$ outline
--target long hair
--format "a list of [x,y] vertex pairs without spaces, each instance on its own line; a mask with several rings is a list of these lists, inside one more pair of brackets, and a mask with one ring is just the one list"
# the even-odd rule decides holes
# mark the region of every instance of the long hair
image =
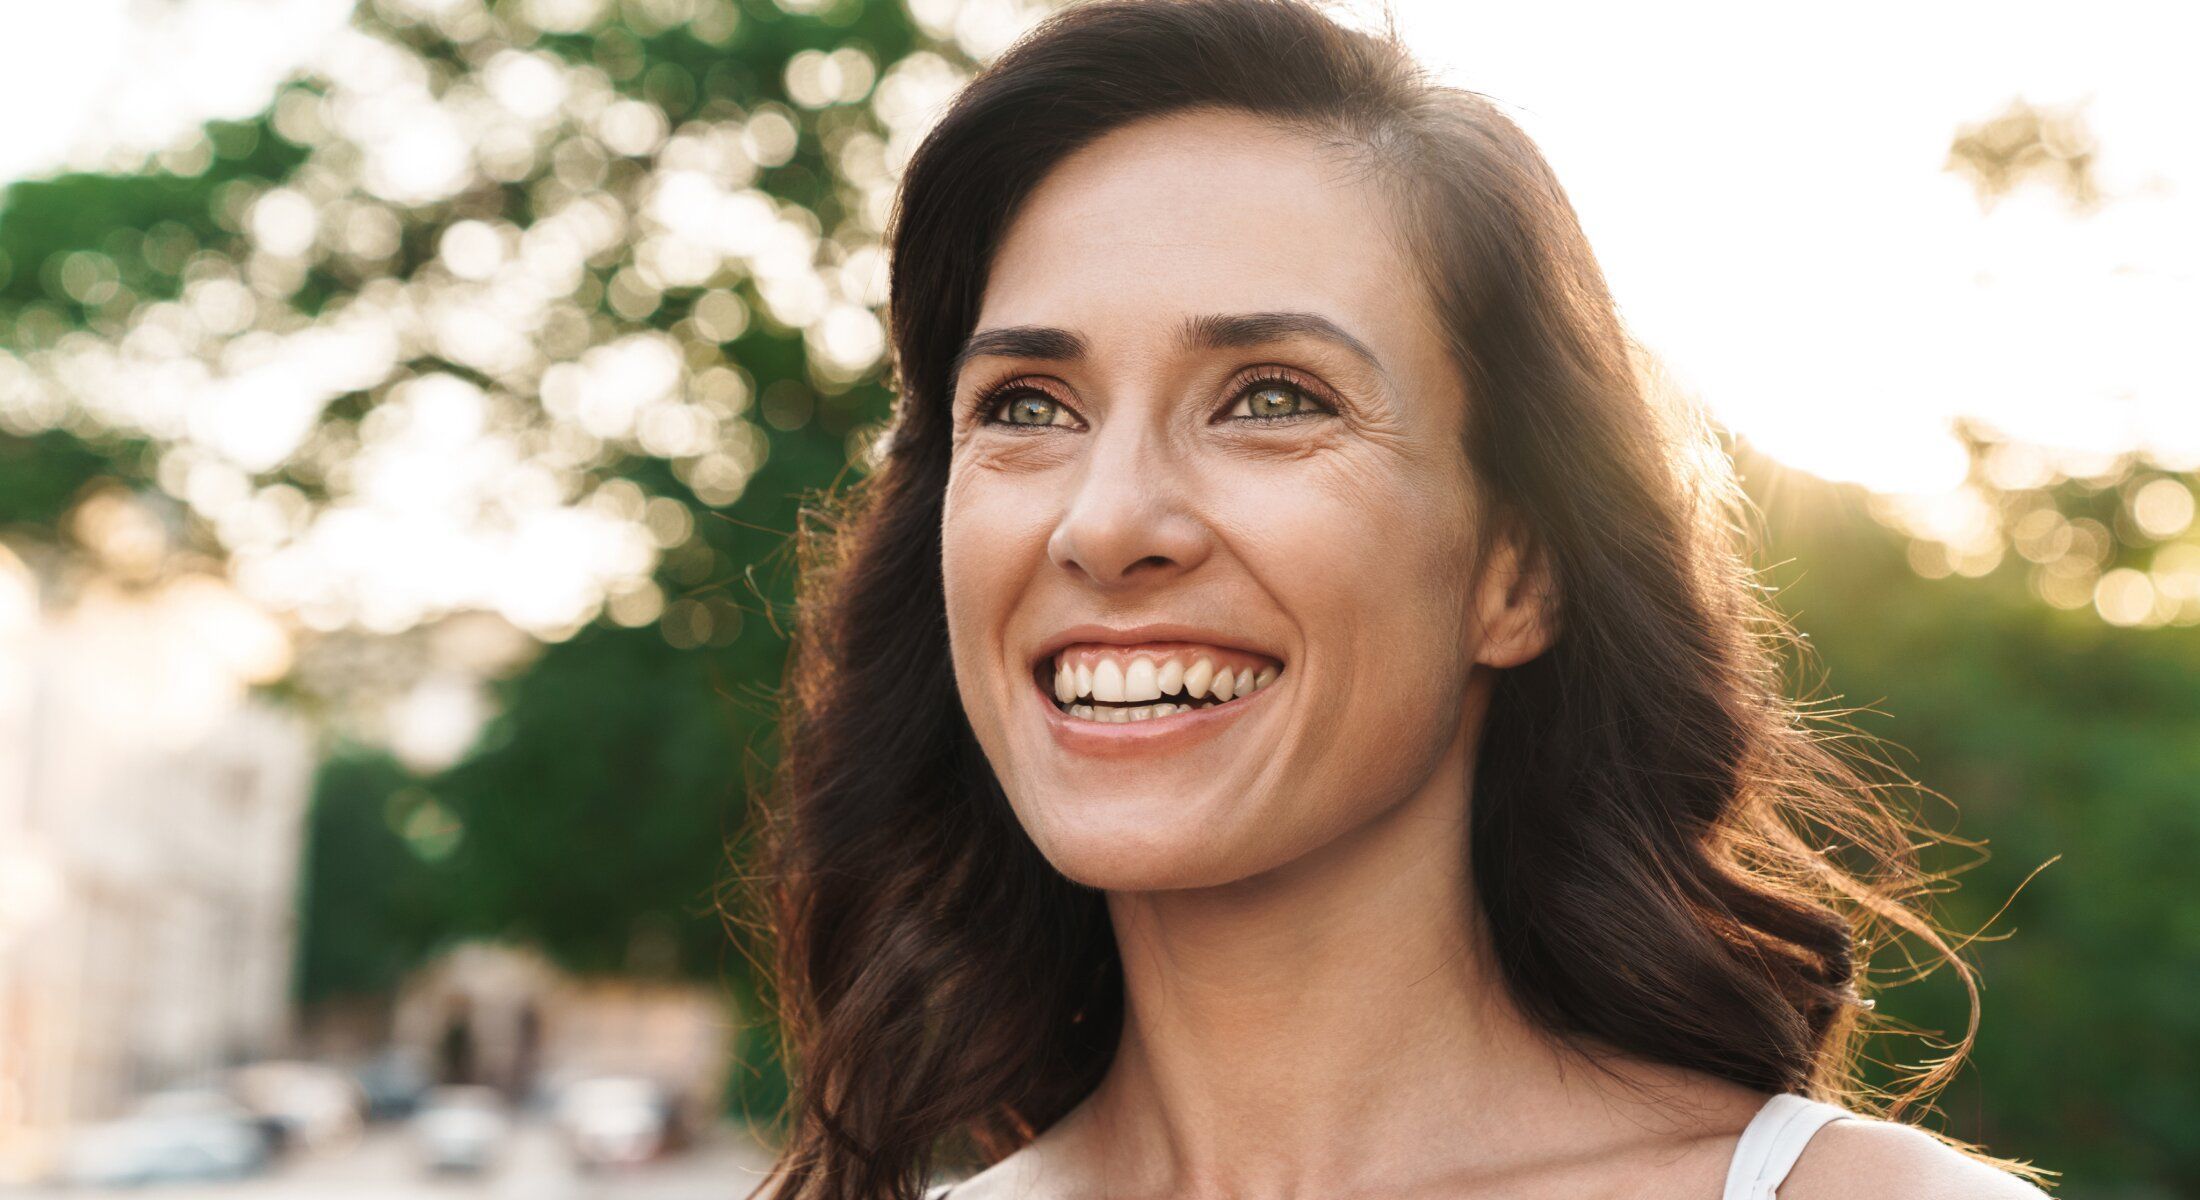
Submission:
[[1529,533],[1552,578],[1561,634],[1543,655],[1501,674],[1479,748],[1464,855],[1508,991],[1540,1027],[1583,1047],[1691,1069],[1767,1092],[1794,1091],[1895,1115],[1945,1082],[1971,1041],[1890,1092],[1867,1095],[1855,1076],[1869,951],[1881,936],[1912,934],[1955,968],[1977,1004],[1972,974],[1931,921],[1907,821],[1884,798],[1880,766],[1812,726],[1828,716],[1787,695],[1797,642],[1749,566],[1750,510],[1709,421],[1656,388],[1624,331],[1571,205],[1532,141],[1481,95],[1432,83],[1394,37],[1351,30],[1300,0],[1096,0],[1053,13],[962,89],[908,164],[892,220],[890,313],[897,411],[871,475],[808,506],[796,535],[801,578],[775,782],[758,807],[766,859],[756,878],[776,945],[776,991],[795,1099],[773,1194],[783,1200],[913,1198],[944,1151],[995,1160],[1026,1143],[1093,1091],[1123,1029],[1123,981],[1102,894],[1059,875],[1021,829],[964,716],[949,661],[940,530],[949,465],[952,359],[974,326],[994,253],[1020,204],[1064,157],[1127,122],[1200,108],[1246,111],[1319,138],[1394,200],[1473,408],[1465,451],[1492,509]]

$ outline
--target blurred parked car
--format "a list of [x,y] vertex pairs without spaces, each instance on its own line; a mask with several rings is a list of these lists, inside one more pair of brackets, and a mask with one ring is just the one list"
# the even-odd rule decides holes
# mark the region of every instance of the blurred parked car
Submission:
[[209,1088],[159,1092],[143,1098],[122,1118],[83,1128],[71,1139],[64,1156],[63,1180],[77,1186],[117,1186],[181,1180],[232,1179],[251,1175],[265,1166],[270,1154],[270,1138],[256,1115],[225,1093]]
[[354,1077],[366,1100],[368,1120],[379,1120],[406,1117],[412,1114],[431,1085],[428,1074],[416,1060],[402,1051],[393,1048],[384,1051],[355,1070]]
[[411,1119],[411,1129],[422,1159],[432,1171],[479,1172],[493,1164],[512,1126],[503,1097],[493,1089],[479,1086],[446,1086],[428,1092]]
[[676,1146],[682,1139],[683,1130],[675,1098],[663,1085],[644,1077],[602,1076],[573,1080],[560,1090],[553,1120],[575,1158],[585,1168],[625,1165],[646,1161]]
[[348,1074],[336,1068],[309,1062],[269,1061],[235,1069],[230,1076],[230,1088],[243,1104],[273,1127],[282,1146],[312,1149],[336,1148],[356,1140],[363,1123],[364,1095]]

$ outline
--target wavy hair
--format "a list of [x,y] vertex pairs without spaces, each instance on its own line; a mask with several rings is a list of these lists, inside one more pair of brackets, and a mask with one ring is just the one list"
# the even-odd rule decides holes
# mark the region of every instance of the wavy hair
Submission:
[[[1349,29],[1302,0],[1099,0],[1056,11],[962,89],[908,163],[892,218],[890,316],[897,411],[867,477],[807,504],[795,538],[800,578],[776,780],[757,806],[765,855],[755,898],[776,941],[773,975],[794,1099],[775,1183],[780,1200],[913,1198],[947,1152],[993,1161],[1033,1139],[1094,1089],[1122,1032],[1124,984],[1102,895],[1055,872],[1019,825],[965,718],[950,665],[941,564],[953,358],[974,327],[993,255],[1020,204],[1063,157],[1127,122],[1200,108],[1242,110],[1319,138],[1392,198],[1473,405],[1466,451],[1482,497],[1531,536],[1554,584],[1561,634],[1542,656],[1502,673],[1480,743],[1467,842],[1473,882],[1509,992],[1541,1028],[1583,1047],[1691,1069],[1767,1092],[1794,1091],[1896,1115],[1950,1078],[1977,1029],[1976,982],[1930,916],[1910,823],[1884,795],[1911,782],[1814,725],[1837,715],[1788,697],[1802,644],[1769,603],[1748,559],[1757,524],[1709,421],[1661,388],[1624,332],[1569,200],[1531,140],[1482,95],[1432,83],[1395,36]],[[1865,964],[1881,938],[1909,934],[1954,968],[1971,994],[1971,1027],[1950,1053],[1887,1092],[1866,1093],[1856,1067],[1869,1022]]]

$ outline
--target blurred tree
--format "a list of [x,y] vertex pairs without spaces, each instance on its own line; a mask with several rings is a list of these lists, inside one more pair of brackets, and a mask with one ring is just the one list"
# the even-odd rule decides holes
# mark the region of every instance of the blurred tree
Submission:
[[300,990],[308,999],[393,992],[407,969],[445,941],[449,916],[441,879],[426,866],[405,835],[406,810],[428,798],[408,771],[382,755],[342,754],[323,762],[315,787],[314,829],[303,870],[312,900],[302,908],[297,968]]
[[[46,551],[56,592],[102,567],[68,532],[75,506],[122,481],[191,561],[224,560],[238,590],[293,621],[297,666],[274,690],[325,717],[331,745],[310,832],[300,986],[304,999],[380,988],[447,939],[476,933],[528,938],[574,970],[727,971],[748,991],[712,906],[778,675],[785,539],[801,495],[864,465],[867,441],[885,420],[882,232],[896,168],[973,63],[1037,11],[1031,5],[889,4],[849,0],[374,0],[257,121],[218,125],[131,175],[77,175],[13,186],[0,222],[0,466],[0,522]],[[427,708],[447,732],[422,744],[418,712],[457,676],[495,693],[478,746],[449,741],[462,712]],[[484,652],[467,615],[487,611],[541,642],[539,653]],[[768,1072],[747,1074],[761,1106],[780,1094]]]
[[[1984,861],[1965,849],[1930,855],[1931,867],[1963,872],[1941,903],[1950,929],[1985,935],[1968,949],[1983,977],[1982,1022],[1971,1066],[1941,1098],[1946,1130],[2061,1171],[2084,1195],[2172,1196],[2200,1192],[2200,1154],[2181,1132],[2200,1119],[2200,1009],[2189,1001],[2200,986],[2200,901],[2187,882],[2200,839],[2200,637],[2187,627],[2121,628],[2082,612],[2040,605],[2021,571],[1920,578],[1904,540],[1870,518],[1881,504],[1857,488],[1828,484],[1744,452],[1745,478],[1766,514],[1768,574],[1780,604],[1816,648],[1832,698],[1871,710],[1852,720],[1859,732],[1899,747],[1896,763],[1952,804],[1916,814],[1929,826],[1987,843]],[[1960,1037],[1967,1003],[1954,977],[1945,972],[1888,993],[1881,1006],[1908,1024]],[[1898,1038],[1875,1052],[1915,1063],[1919,1045]],[[1907,964],[1891,956],[1880,969],[1899,975]]]

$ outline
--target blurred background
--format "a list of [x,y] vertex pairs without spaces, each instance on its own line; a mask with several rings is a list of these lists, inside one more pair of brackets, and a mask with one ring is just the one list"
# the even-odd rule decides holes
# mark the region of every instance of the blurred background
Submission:
[[[727,1196],[754,1186],[785,1091],[750,962],[718,912],[753,779],[768,765],[798,498],[863,471],[884,418],[881,233],[898,171],[946,97],[1047,6],[1003,0],[80,0],[8,7],[0,129],[0,1191],[171,1182],[171,1194]],[[1765,517],[1767,584],[1823,660],[1796,682],[1939,794],[1917,817],[1981,845],[1936,851],[1948,924],[1967,934],[1986,986],[1975,1054],[1929,1123],[2066,1174],[2068,1196],[2200,1195],[2200,595],[2200,138],[2200,91],[2170,5],[1493,6],[1395,0],[1395,25],[1439,73],[1502,101],[1549,153],[1606,265],[1626,319],[1678,386],[1716,413]],[[1964,992],[1945,970],[1882,995],[1881,1010],[1943,1042],[1964,1032]],[[1931,1036],[1886,1044],[1879,1079],[1936,1054]]]

